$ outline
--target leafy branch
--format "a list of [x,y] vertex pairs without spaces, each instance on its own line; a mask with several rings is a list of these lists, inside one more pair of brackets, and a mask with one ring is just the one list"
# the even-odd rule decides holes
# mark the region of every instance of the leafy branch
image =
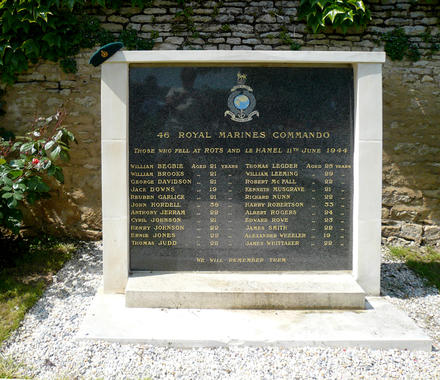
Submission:
[[358,27],[366,25],[371,19],[371,15],[369,11],[362,0],[301,0],[299,10],[299,18],[305,20],[314,33],[322,30],[327,26],[331,26],[335,28],[341,28],[344,33],[351,27]]
[[55,163],[60,160],[65,161],[69,160],[70,143],[76,142],[74,135],[62,125],[66,112],[61,111],[54,115],[46,118],[37,118],[34,122],[32,131],[23,136],[5,138],[0,136],[0,226],[5,227],[17,233],[21,225],[23,216],[18,206],[25,201],[32,205],[36,200],[49,197],[50,187],[47,183],[47,177],[53,177],[58,183],[64,183],[64,176],[61,167]]
[[[36,63],[40,58],[56,62],[61,60],[61,66],[68,72],[76,72],[76,64],[72,58],[78,53],[81,48],[90,48],[99,44],[104,44],[112,41],[115,37],[110,33],[101,28],[99,21],[95,18],[83,15],[86,7],[119,8],[122,4],[123,0],[19,0],[1,0],[0,5],[0,21],[1,25],[0,44],[0,81],[11,84],[15,82],[18,74],[27,70],[30,63]],[[152,3],[147,0],[131,0],[132,6],[144,7]],[[133,41],[133,36],[129,34],[129,40]]]

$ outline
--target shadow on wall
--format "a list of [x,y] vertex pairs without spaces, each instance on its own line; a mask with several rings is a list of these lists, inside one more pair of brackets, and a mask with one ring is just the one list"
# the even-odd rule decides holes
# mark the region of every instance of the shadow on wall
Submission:
[[19,76],[19,82],[8,88],[6,103],[6,114],[0,120],[2,125],[8,126],[17,134],[22,134],[28,131],[32,120],[38,116],[49,116],[63,106],[68,113],[64,124],[74,133],[79,145],[73,144],[70,153],[71,161],[62,164],[66,184],[60,186],[53,184],[50,199],[38,201],[35,205],[24,209],[24,223],[29,233],[37,233],[41,231],[57,235],[70,236],[83,239],[99,239],[101,235],[101,214],[100,125],[100,69],[84,63],[90,58],[90,52],[86,51],[77,57],[79,70],[77,74],[65,74],[55,63],[41,62],[30,68],[28,72]]
[[[384,85],[384,129],[383,146],[384,150],[383,191],[383,219],[419,224],[440,224],[440,90],[431,77],[424,76],[421,82],[416,79],[411,82],[408,77],[408,73],[404,74],[402,69],[402,73],[395,72],[385,76]],[[413,76],[419,78],[422,76]]]

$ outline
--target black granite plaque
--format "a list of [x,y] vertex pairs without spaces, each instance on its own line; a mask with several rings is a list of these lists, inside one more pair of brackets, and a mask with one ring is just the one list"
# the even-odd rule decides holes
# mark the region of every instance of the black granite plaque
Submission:
[[130,70],[129,95],[129,237],[131,270],[197,271],[230,270],[250,271],[347,270],[352,268],[353,110],[353,72],[349,67],[140,67],[132,66]]

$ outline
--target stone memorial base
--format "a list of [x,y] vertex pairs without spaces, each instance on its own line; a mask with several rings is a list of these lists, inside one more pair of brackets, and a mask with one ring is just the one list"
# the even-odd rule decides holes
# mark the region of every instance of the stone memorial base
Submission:
[[125,305],[125,294],[104,294],[101,289],[96,296],[78,332],[77,340],[100,340],[124,343],[141,343],[179,347],[247,346],[269,346],[290,347],[313,346],[348,347],[366,347],[374,349],[402,349],[431,351],[432,341],[409,317],[380,297],[366,297],[366,310],[247,310],[130,308]]
[[347,273],[314,273],[256,273],[232,272],[228,273],[178,272],[137,272],[129,277],[126,289],[126,307],[155,308],[204,309],[356,309],[364,309],[365,301],[365,293],[351,275]]

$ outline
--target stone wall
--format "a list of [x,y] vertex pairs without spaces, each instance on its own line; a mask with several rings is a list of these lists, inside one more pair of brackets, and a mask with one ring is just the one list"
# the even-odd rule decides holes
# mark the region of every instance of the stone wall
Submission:
[[[386,242],[398,244],[440,244],[440,53],[430,51],[431,44],[424,42],[423,33],[438,35],[440,7],[439,0],[372,0],[367,2],[372,12],[373,21],[363,30],[351,30],[346,35],[328,30],[324,33],[312,34],[297,18],[298,1],[211,1],[190,3],[191,16],[184,17],[176,1],[154,0],[152,6],[144,10],[124,7],[117,11],[97,12],[91,8],[90,13],[99,18],[103,27],[116,34],[126,28],[136,29],[140,37],[149,38],[153,30],[159,32],[154,49],[230,49],[290,50],[293,44],[301,45],[301,50],[383,50],[380,36],[401,26],[412,42],[418,46],[422,56],[418,62],[403,61],[393,62],[388,59],[384,67],[384,140],[383,235]],[[17,84],[7,89],[7,112],[1,121],[2,125],[16,132],[24,131],[36,115],[49,115],[64,103],[69,113],[67,123],[77,137],[80,144],[72,148],[72,159],[65,169],[66,184],[54,192],[52,199],[26,211],[28,224],[52,233],[68,234],[83,238],[99,238],[101,229],[100,190],[100,70],[87,64],[91,51],[85,51],[77,56],[78,74],[63,74],[56,64],[43,62],[36,65],[26,74],[20,76]]]

